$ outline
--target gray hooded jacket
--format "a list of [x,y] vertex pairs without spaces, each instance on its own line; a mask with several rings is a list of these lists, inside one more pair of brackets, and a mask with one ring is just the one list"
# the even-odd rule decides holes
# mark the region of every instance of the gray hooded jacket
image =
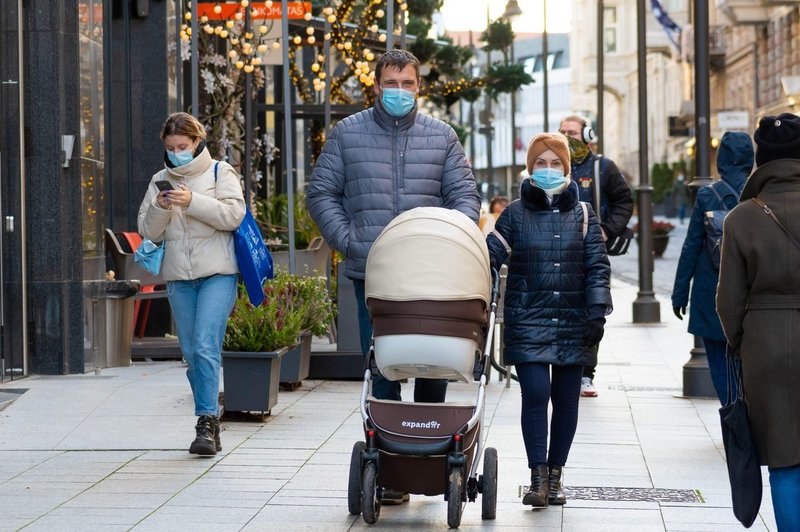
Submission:
[[399,118],[388,115],[378,99],[375,106],[341,120],[332,131],[313,170],[306,198],[308,210],[328,244],[346,256],[345,276],[363,280],[367,256],[373,243],[385,226],[397,215],[417,207],[441,207],[459,210],[477,222],[480,209],[480,198],[471,169],[465,158],[463,149],[452,127],[441,121],[417,112],[416,107],[408,114]]

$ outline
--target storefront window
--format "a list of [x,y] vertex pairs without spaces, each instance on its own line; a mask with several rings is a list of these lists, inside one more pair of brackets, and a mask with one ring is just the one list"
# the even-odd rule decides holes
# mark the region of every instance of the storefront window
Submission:
[[104,133],[104,88],[103,65],[103,0],[82,0],[79,4],[80,106],[80,138],[75,140],[74,153],[75,159],[80,161],[81,172],[82,234],[83,249],[85,258],[97,256],[102,249],[102,229],[105,224]]

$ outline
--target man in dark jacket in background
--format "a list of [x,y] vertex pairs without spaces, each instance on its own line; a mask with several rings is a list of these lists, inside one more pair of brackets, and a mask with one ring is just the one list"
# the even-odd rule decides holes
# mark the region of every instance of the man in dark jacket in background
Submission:
[[706,243],[706,231],[704,227],[705,212],[731,209],[737,205],[741,192],[754,165],[754,153],[750,136],[743,132],[727,132],[722,136],[717,155],[717,168],[721,181],[699,188],[677,267],[672,296],[672,304],[675,315],[682,320],[689,301],[691,281],[691,302],[688,332],[702,338],[706,353],[711,377],[720,401],[725,404],[727,395],[726,362],[725,358],[726,340],[715,306],[719,271],[713,263],[711,252]]
[[[599,217],[604,242],[628,233],[627,225],[633,213],[633,200],[630,188],[625,178],[613,161],[605,157],[593,154],[588,145],[594,141],[594,133],[586,119],[577,115],[570,115],[561,120],[559,131],[568,138],[571,160],[571,179],[578,184],[580,200],[589,203],[596,209],[594,184],[595,178],[594,174],[595,160],[599,159],[600,189],[600,208]],[[596,367],[596,365],[585,366],[581,386],[581,395],[585,397],[595,397],[597,393],[593,383]]]
[[[345,255],[345,275],[353,280],[357,300],[362,353],[367,355],[372,335],[372,328],[365,300],[365,265],[370,248],[384,227],[397,215],[417,207],[441,207],[459,210],[477,223],[480,211],[480,198],[472,172],[456,134],[448,124],[418,112],[416,100],[420,86],[419,60],[406,50],[391,50],[380,56],[375,69],[375,106],[345,118],[334,127],[322,150],[312,174],[306,201],[310,213],[329,245]],[[415,401],[444,402],[447,380],[416,379]],[[373,395],[380,399],[400,400],[400,384],[376,375],[373,381]]]

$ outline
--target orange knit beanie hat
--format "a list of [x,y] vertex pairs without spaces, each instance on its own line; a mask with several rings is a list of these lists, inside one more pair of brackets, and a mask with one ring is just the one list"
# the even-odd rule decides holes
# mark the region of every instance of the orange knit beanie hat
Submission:
[[569,174],[571,169],[570,162],[570,158],[569,145],[566,137],[560,133],[540,133],[530,141],[527,152],[527,170],[530,175],[533,170],[533,166],[537,158],[543,153],[548,150],[552,151],[560,158],[564,168],[565,175]]

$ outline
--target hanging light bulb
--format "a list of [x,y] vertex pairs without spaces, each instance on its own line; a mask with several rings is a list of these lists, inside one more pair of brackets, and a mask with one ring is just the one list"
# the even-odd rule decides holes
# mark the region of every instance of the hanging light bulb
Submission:
[[268,31],[268,29],[266,25],[262,25],[259,27],[259,31],[262,35],[267,33]]
[[279,41],[277,40],[273,42],[271,46],[272,46],[272,48],[276,50],[280,48],[281,46]]
[[228,54],[228,55],[231,60],[235,60],[236,59],[238,55],[236,51],[235,50],[231,50]]
[[273,5],[273,1],[271,0],[267,0],[264,2],[265,4],[266,9],[271,9]]
[[188,21],[190,21],[192,19],[192,15],[191,12],[187,12],[184,16],[184,18]]
[[226,21],[225,25],[228,29],[232,29],[234,26],[234,22],[230,20]]
[[248,7],[250,3],[249,0],[241,0],[240,3],[243,8],[244,8]]
[[235,46],[236,45],[239,43],[239,39],[235,38],[231,38],[230,43]]
[[268,48],[266,44],[260,44],[259,46],[258,44],[257,51],[260,53],[264,53],[266,52]]
[[252,60],[252,64],[255,65],[259,65],[262,63],[262,59],[259,57],[254,57]]
[[240,60],[236,62],[235,65],[237,69],[242,69],[244,66],[244,62]]
[[305,21],[310,21],[312,18],[312,13],[309,11],[305,13],[303,17]]
[[323,9],[322,11],[325,16],[333,14],[333,8],[329,6],[328,6],[324,8]]
[[366,58],[367,58],[368,61],[373,61],[375,58],[374,53],[370,52],[371,53],[368,53]]
[[322,80],[326,79],[326,73],[324,72],[319,72],[318,76],[320,80]]
[[213,12],[216,14],[220,14],[222,11],[222,7],[218,4],[216,4],[213,9]]
[[314,36],[312,35],[307,38],[307,40],[308,44],[312,45],[314,44],[316,40]]
[[370,26],[370,31],[373,33],[377,33],[379,30],[379,26],[376,24],[374,24]]
[[352,58],[348,57],[345,58],[345,62],[349,67],[353,62]]
[[224,39],[228,37],[229,33],[227,30],[222,30],[219,35],[220,37]]
[[387,40],[387,36],[384,34],[380,34],[378,37],[379,42],[384,42]]
[[204,15],[202,17],[201,15],[200,22],[203,23],[207,23],[208,21],[208,17]]
[[243,18],[243,14],[240,12],[236,12],[234,16],[234,17],[237,21],[241,21]]
[[214,31],[215,34],[220,35],[223,29],[221,26],[216,26],[213,31]]
[[208,34],[212,34],[214,33],[214,29],[211,25],[207,24],[203,27],[203,28],[206,33]]
[[326,41],[331,39],[331,34],[329,33],[325,33],[324,36],[324,40],[326,40]]
[[327,21],[332,24],[336,22],[336,16],[332,14],[331,14],[327,16]]
[[385,14],[384,10],[382,9],[378,9],[376,12],[376,17],[379,18],[383,18]]
[[313,27],[307,27],[306,29],[306,33],[309,35],[313,35],[315,30],[314,29]]
[[293,39],[294,44],[298,45],[302,43],[302,39],[299,35],[295,35]]
[[244,66],[244,71],[247,73],[252,73],[254,69],[253,65],[249,64]]
[[352,49],[352,44],[350,41],[346,41],[344,44],[344,49],[349,51],[350,50]]

